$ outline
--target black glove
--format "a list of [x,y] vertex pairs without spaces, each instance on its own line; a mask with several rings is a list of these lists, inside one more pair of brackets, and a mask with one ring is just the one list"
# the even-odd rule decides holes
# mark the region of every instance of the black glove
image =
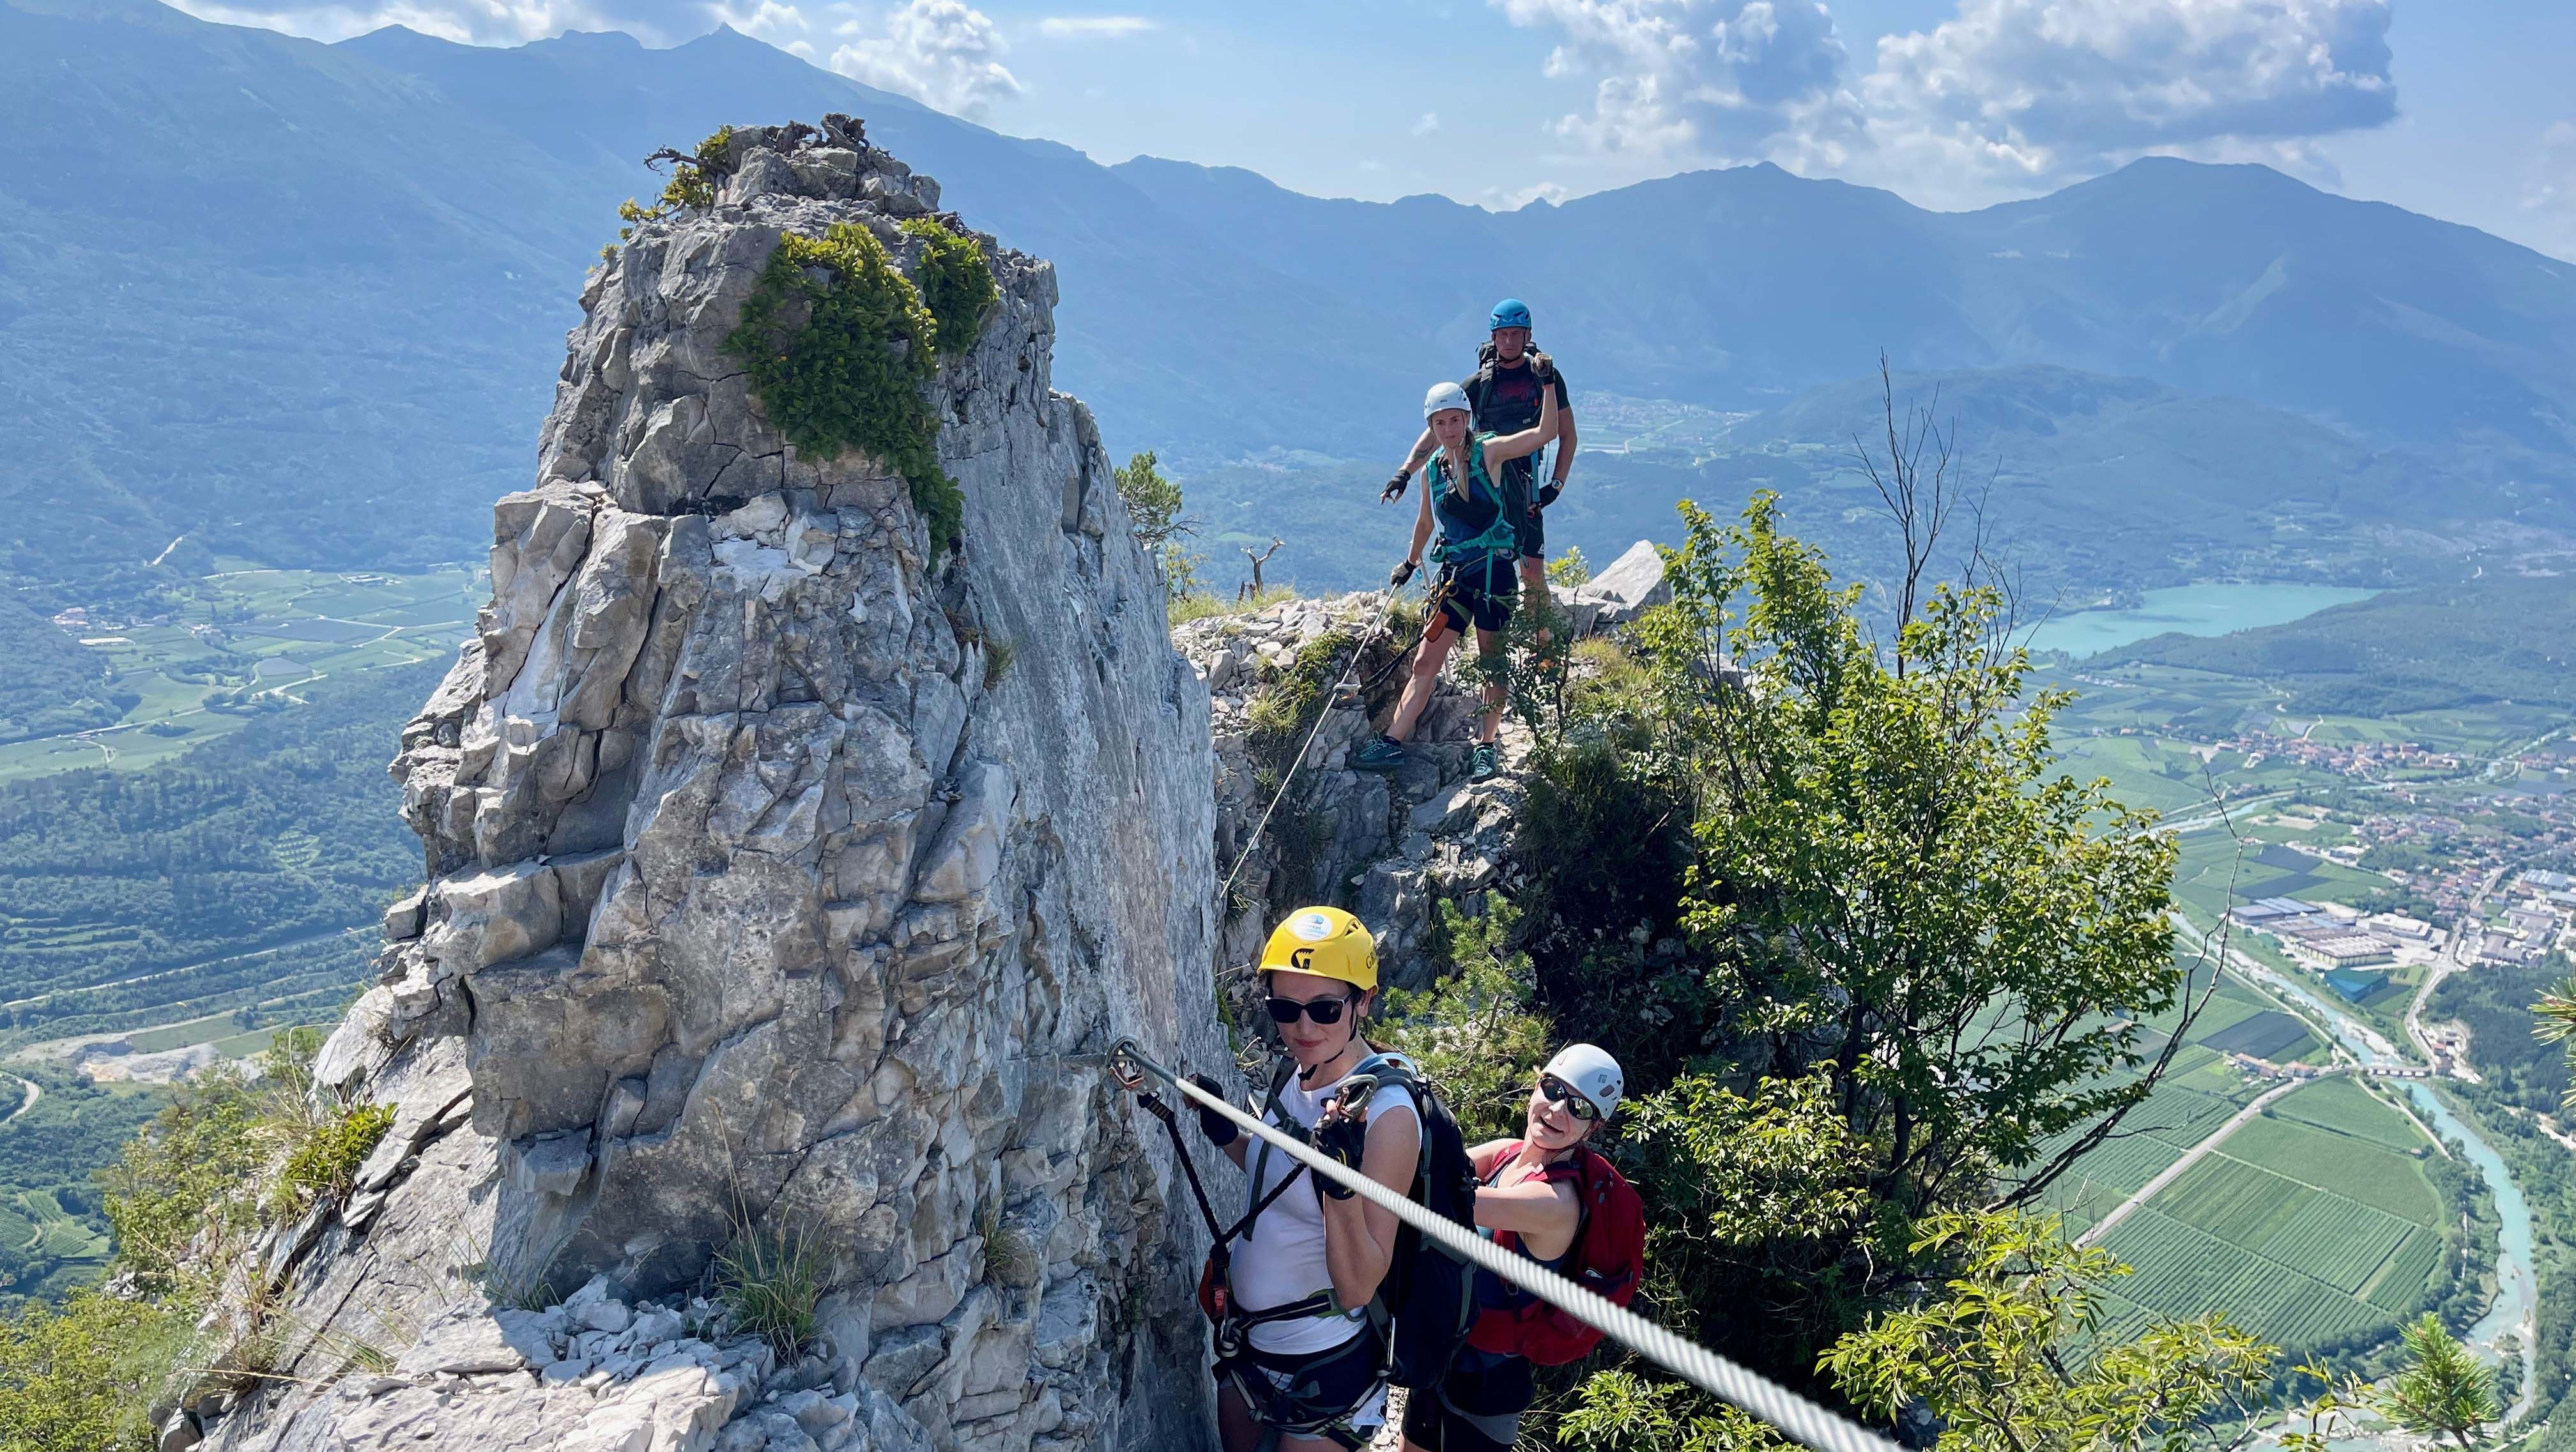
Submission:
[[1398,470],[1390,479],[1381,493],[1381,502],[1392,502],[1401,498],[1409,484],[1409,470]]
[[1537,491],[1536,499],[1537,505],[1541,508],[1552,506],[1561,495],[1564,488],[1564,481],[1560,479],[1553,479]]
[[1528,350],[1528,359],[1536,377],[1543,382],[1552,381],[1554,372],[1552,360],[1547,353],[1534,347]]
[[1411,579],[1418,569],[1416,562],[1407,558],[1392,569],[1388,578],[1390,587],[1400,589]]
[[[1365,1152],[1367,1127],[1364,1115],[1347,1118],[1332,1117],[1318,1126],[1313,1139],[1315,1148],[1328,1157],[1355,1170],[1359,1168]],[[1315,1179],[1319,1193],[1338,1200],[1350,1198],[1355,1192],[1325,1176],[1317,1175]]]
[[[1232,1120],[1214,1110],[1194,1102],[1203,1134],[1215,1147],[1224,1148],[1240,1137],[1241,1131]],[[1223,1089],[1215,1080],[1203,1073],[1194,1073],[1186,1077],[1189,1083],[1219,1100],[1225,1097]]]

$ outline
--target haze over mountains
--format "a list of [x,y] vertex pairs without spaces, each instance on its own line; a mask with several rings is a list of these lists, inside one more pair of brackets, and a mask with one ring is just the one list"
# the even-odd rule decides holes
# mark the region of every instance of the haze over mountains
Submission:
[[[1193,506],[1240,534],[1329,520],[1404,446],[1423,382],[1461,368],[1494,296],[1525,294],[1577,387],[1605,400],[1760,415],[1719,436],[1583,466],[1604,485],[1567,519],[1606,538],[1668,519],[1671,498],[1695,488],[1723,508],[1746,482],[1818,483],[1835,468],[1778,444],[1828,444],[1866,423],[1872,394],[1839,387],[1888,352],[1905,370],[1997,370],[1951,384],[1987,401],[2014,470],[2040,479],[2030,518],[2152,527],[2194,489],[2247,517],[2321,512],[2340,528],[2460,530],[2499,520],[2551,532],[2576,523],[2576,268],[2472,230],[2319,192],[2265,169],[2151,160],[2045,198],[1962,215],[1925,212],[1890,194],[1758,167],[1692,174],[1502,215],[1427,196],[1384,205],[1303,197],[1244,172],[1145,159],[1104,167],[1059,144],[1008,138],[852,82],[728,30],[661,52],[619,35],[575,35],[503,52],[388,30],[332,46],[199,21],[147,0],[0,0],[0,113],[15,144],[0,171],[0,446],[12,519],[0,568],[47,599],[60,583],[205,555],[341,565],[461,558],[480,553],[491,497],[524,486],[561,334],[620,200],[658,187],[637,159],[730,122],[849,112],[1007,244],[1054,260],[1062,283],[1057,383],[1093,404],[1113,453],[1153,447],[1193,471]],[[1358,535],[1395,537],[1394,511],[1373,511]]]

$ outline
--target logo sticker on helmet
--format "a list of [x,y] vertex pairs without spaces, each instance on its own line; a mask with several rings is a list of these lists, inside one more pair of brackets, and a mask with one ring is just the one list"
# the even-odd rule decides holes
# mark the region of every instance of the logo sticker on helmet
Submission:
[[1312,942],[1320,942],[1331,936],[1333,927],[1330,919],[1324,913],[1312,911],[1300,914],[1291,920],[1291,929],[1297,936]]
[[1311,968],[1315,950],[1311,947],[1304,947],[1295,950],[1291,955],[1290,962],[1293,969],[1297,971],[1307,971]]

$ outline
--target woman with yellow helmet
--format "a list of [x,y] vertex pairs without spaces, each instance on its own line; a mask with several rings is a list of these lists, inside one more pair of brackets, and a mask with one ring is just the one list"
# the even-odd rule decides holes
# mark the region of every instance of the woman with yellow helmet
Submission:
[[[1218,1323],[1219,1433],[1227,1452],[1251,1452],[1275,1429],[1282,1452],[1364,1448],[1385,1422],[1384,1346],[1366,1311],[1391,1265],[1399,1224],[1392,1214],[1308,1173],[1264,1143],[1251,1151],[1234,1124],[1203,1111],[1202,1128],[1246,1173],[1250,1223],[1233,1239],[1225,1311]],[[1420,1113],[1409,1090],[1396,1082],[1378,1084],[1357,1111],[1336,1103],[1341,1082],[1377,1055],[1359,1031],[1377,996],[1377,959],[1373,936],[1351,914],[1328,906],[1295,911],[1271,934],[1259,964],[1267,1009],[1294,1070],[1275,1085],[1264,1118],[1283,1128],[1311,1133],[1316,1146],[1401,1195],[1411,1194],[1422,1136]]]

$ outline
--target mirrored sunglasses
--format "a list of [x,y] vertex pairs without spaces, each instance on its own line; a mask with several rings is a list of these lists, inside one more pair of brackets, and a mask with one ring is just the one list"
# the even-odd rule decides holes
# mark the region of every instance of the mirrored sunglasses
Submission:
[[1541,1075],[1538,1087],[1542,1097],[1565,1108],[1568,1113],[1579,1122],[1589,1122],[1600,1117],[1597,1106],[1564,1081],[1552,1075]]

